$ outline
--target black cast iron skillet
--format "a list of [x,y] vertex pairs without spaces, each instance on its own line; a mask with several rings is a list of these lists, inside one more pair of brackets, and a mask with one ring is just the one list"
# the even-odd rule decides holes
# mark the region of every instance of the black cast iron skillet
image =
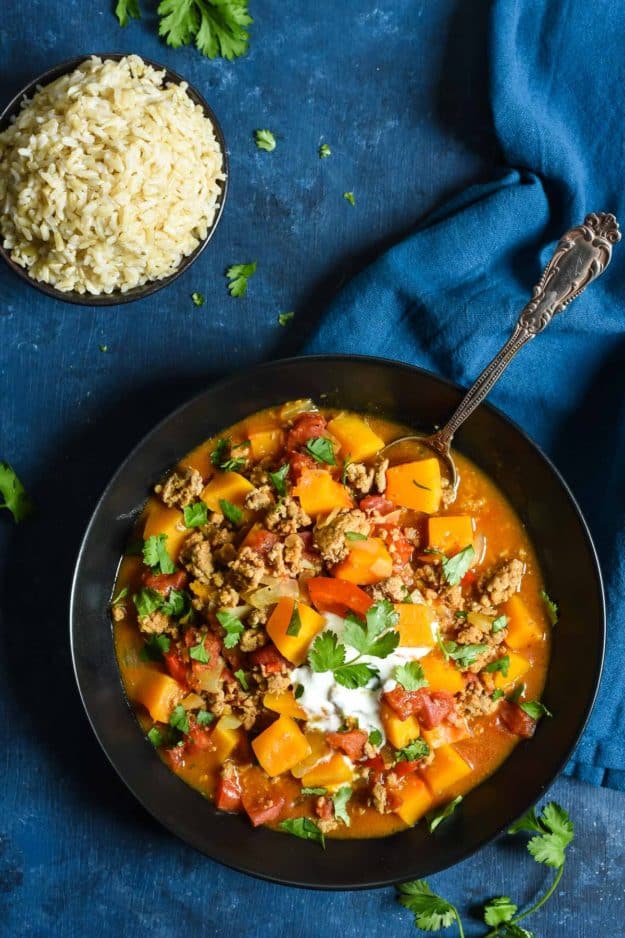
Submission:
[[294,398],[310,397],[325,404],[378,414],[417,428],[440,424],[459,402],[462,392],[457,386],[415,367],[381,359],[343,356],[320,356],[279,361],[236,375],[204,392],[163,421],[137,447],[110,482],[94,512],[79,553],[71,599],[71,641],[76,678],[91,725],[112,765],[147,810],[173,833],[212,858],[241,871],[286,884],[329,889],[366,888],[429,875],[463,859],[493,838],[540,798],[568,760],[589,716],[600,678],[605,636],[604,605],[600,570],[587,526],[566,484],[534,443],[502,413],[487,405],[480,407],[458,434],[457,446],[498,484],[520,515],[537,549],[548,589],[561,605],[544,699],[555,718],[542,720],[533,739],[519,744],[497,773],[470,792],[452,818],[430,835],[424,825],[383,839],[328,841],[325,853],[315,844],[262,828],[254,830],[244,817],[218,813],[209,802],[169,771],[146,740],[124,694],[114,653],[108,606],[117,568],[131,525],[155,482],[185,453],[214,433],[258,410]]

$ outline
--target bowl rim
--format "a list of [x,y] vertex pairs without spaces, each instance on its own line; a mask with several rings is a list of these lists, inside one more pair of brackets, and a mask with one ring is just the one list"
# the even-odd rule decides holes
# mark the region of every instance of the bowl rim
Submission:
[[89,52],[60,62],[31,80],[15,94],[0,113],[0,132],[7,128],[12,117],[19,113],[23,98],[30,98],[39,86],[45,86],[75,69],[86,60],[93,57],[118,61],[136,54],[148,65],[165,73],[164,81],[187,85],[187,92],[193,101],[202,107],[205,115],[210,121],[222,155],[224,179],[217,182],[220,189],[219,203],[212,222],[205,237],[191,253],[183,258],[176,270],[161,280],[151,280],[142,286],[134,287],[125,293],[114,291],[110,294],[81,294],[74,291],[63,292],[52,286],[30,276],[27,270],[13,260],[9,250],[3,246],[3,238],[0,232],[0,254],[13,273],[43,294],[70,304],[91,307],[102,307],[120,305],[142,299],[155,293],[171,284],[193,264],[206,248],[221,220],[229,188],[230,169],[227,145],[221,125],[213,109],[195,86],[175,70],[137,53]]
[[[220,858],[218,849],[212,852],[191,842],[177,829],[175,824],[151,809],[113,760],[92,718],[81,681],[81,666],[76,653],[75,640],[77,613],[76,605],[82,564],[92,528],[103,504],[120,476],[150,438],[159,434],[166,425],[200,400],[208,392],[219,393],[227,390],[230,384],[240,379],[241,372],[234,372],[209,385],[170,412],[139,440],[111,477],[93,509],[78,551],[70,592],[69,625],[72,664],[80,698],[91,728],[107,759],[120,778],[146,811],[162,826],[189,846],[221,865],[263,881],[299,888],[327,891],[350,891],[385,888],[406,880],[411,875],[400,876],[379,875],[365,881],[344,883],[314,882],[300,878],[287,878],[268,873],[246,864],[245,857],[235,863]],[[600,645],[592,681],[593,689],[587,700],[568,749],[558,759],[554,769],[535,786],[527,808],[536,803],[560,775],[576,748],[586,728],[597,698],[604,664],[606,640],[606,608],[604,584],[596,548],[586,520],[572,491],[552,461],[524,430],[498,407],[486,402],[481,405],[512,427],[546,465],[565,494],[575,515],[587,547],[597,588],[599,611],[597,625],[597,640]],[[276,359],[244,370],[249,379],[271,372],[273,368],[309,362],[342,363],[354,361],[418,373],[427,378],[432,378],[451,389],[461,392],[465,390],[461,385],[424,368],[406,362],[375,356],[340,354],[317,354]],[[514,816],[492,831],[484,835],[449,861],[435,864],[427,875],[434,875],[467,859],[504,833]],[[126,696],[120,674],[118,675],[120,692],[138,726],[136,714]],[[165,770],[187,788],[191,788],[166,766]],[[475,786],[476,791],[488,779]],[[360,838],[350,842],[363,842]]]

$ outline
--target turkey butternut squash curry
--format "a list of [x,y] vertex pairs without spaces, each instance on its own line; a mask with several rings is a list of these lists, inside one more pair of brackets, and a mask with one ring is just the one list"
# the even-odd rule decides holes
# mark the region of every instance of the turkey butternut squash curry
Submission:
[[312,401],[295,401],[252,416],[191,451],[153,491],[121,563],[112,604],[117,656],[125,688],[147,737],[169,768],[223,811],[244,813],[253,825],[268,825],[323,844],[325,837],[379,837],[414,825],[423,815],[439,811],[493,772],[520,740],[531,736],[546,708],[539,702],[549,657],[549,612],[536,557],[519,518],[493,483],[471,463],[456,453],[461,479],[457,500],[446,507],[448,492],[436,458],[416,453],[391,466],[379,453],[387,442],[405,434],[405,428],[378,418],[315,407]]

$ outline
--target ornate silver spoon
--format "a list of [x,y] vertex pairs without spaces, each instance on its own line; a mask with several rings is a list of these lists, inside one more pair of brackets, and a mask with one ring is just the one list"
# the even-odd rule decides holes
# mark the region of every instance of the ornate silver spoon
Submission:
[[451,443],[457,430],[485,398],[519,350],[547,327],[555,314],[559,313],[605,270],[611,260],[612,246],[620,241],[621,235],[616,217],[608,213],[591,213],[586,216],[584,223],[566,232],[557,245],[555,252],[533,292],[533,297],[523,309],[512,334],[503,347],[482,372],[467,392],[455,411],[444,426],[431,435],[412,435],[399,438],[388,444],[382,452],[383,457],[400,444],[416,443],[434,452],[447,468],[452,489],[445,500],[450,503],[455,499],[459,480],[457,469],[451,454]]

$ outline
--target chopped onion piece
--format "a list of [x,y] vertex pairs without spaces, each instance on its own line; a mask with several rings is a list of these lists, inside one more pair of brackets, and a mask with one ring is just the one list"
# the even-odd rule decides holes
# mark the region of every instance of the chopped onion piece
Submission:
[[281,408],[280,415],[281,422],[292,422],[299,416],[306,413],[317,412],[318,409],[311,399],[299,399],[287,403]]
[[478,565],[482,563],[485,556],[487,543],[486,538],[483,534],[480,533],[475,536],[474,540],[475,560],[473,565]]
[[222,664],[220,662],[218,667],[200,671],[196,676],[195,680],[201,690],[210,693],[215,693],[220,689],[221,683],[221,678]]
[[242,721],[233,715],[231,714],[224,714],[219,720],[215,727],[226,730],[239,728],[242,724]]
[[279,599],[286,597],[296,600],[299,599],[299,589],[297,581],[292,579],[287,579],[283,580],[274,580],[273,585],[268,585],[253,592],[248,598],[251,605],[258,609],[262,609],[270,605],[277,603]]
[[203,698],[198,695],[194,693],[190,693],[181,701],[181,705],[187,710],[191,710],[204,708],[205,704]]

